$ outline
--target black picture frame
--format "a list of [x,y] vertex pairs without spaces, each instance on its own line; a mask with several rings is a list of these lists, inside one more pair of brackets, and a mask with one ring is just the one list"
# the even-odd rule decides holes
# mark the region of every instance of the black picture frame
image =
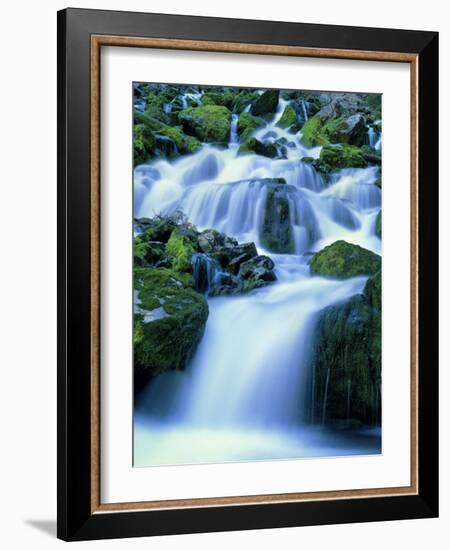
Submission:
[[[438,111],[438,33],[431,32],[169,15],[78,9],[67,9],[58,12],[58,427],[58,537],[64,540],[80,540],[282,527],[437,517],[438,513]],[[91,327],[91,146],[91,35],[127,36],[185,40],[278,45],[348,51],[413,53],[417,58],[418,216],[418,414],[418,492],[413,495],[237,505],[94,513],[91,503],[93,478],[91,446],[91,364],[92,350]]]

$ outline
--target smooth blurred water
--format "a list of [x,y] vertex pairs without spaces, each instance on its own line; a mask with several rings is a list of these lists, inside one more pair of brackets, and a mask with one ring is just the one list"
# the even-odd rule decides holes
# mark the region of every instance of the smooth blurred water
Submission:
[[[237,118],[233,118],[229,148],[224,150],[207,144],[196,154],[173,161],[161,160],[136,167],[134,175],[135,217],[152,216],[158,213],[169,214],[181,209],[199,229],[214,228],[242,242],[254,241],[259,253],[269,255],[276,264],[277,282],[242,296],[209,298],[210,313],[203,338],[186,372],[170,372],[162,375],[145,390],[136,405],[134,444],[134,465],[189,463],[374,453],[380,452],[380,430],[331,432],[319,427],[308,426],[311,406],[308,383],[308,366],[312,334],[318,313],[325,307],[343,300],[362,291],[367,278],[361,277],[340,281],[310,275],[308,264],[310,254],[339,239],[358,244],[379,254],[382,242],[375,234],[375,219],[381,207],[381,192],[375,184],[377,173],[376,167],[341,170],[327,186],[311,165],[301,162],[301,157],[319,157],[320,147],[308,149],[301,144],[301,134],[293,134],[276,126],[287,102],[280,100],[275,118],[255,134],[261,141],[285,138],[289,144],[286,159],[272,159],[255,155],[238,156]],[[283,177],[289,187],[290,218],[295,242],[295,254],[273,254],[263,248],[260,237],[268,188],[261,178]]]

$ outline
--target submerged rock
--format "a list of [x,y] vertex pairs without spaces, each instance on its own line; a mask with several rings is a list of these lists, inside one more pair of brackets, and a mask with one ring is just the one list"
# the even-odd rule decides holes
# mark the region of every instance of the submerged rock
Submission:
[[260,141],[254,137],[250,137],[244,142],[240,146],[238,152],[239,155],[255,153],[255,154],[263,156],[270,158],[274,158],[278,156],[278,150],[276,146],[272,143],[264,143]]
[[311,273],[327,277],[346,278],[362,275],[370,275],[374,274],[381,269],[381,257],[374,253],[357,245],[352,244],[342,240],[339,240],[319,251],[312,258],[310,264]]
[[288,193],[291,191],[291,187],[284,184],[268,184],[268,188],[261,234],[261,243],[268,251],[279,253],[294,253],[294,241],[291,223],[290,205],[288,197]]
[[342,304],[325,308],[321,313],[316,326],[313,345],[312,371],[313,419],[314,423],[328,423],[348,425],[355,424],[379,424],[381,420],[381,271],[368,280],[362,294],[354,296]]

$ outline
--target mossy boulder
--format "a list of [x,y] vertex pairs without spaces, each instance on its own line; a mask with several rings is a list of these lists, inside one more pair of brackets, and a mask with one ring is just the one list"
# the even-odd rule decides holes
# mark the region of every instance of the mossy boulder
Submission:
[[[327,128],[324,128],[325,124],[323,120],[316,114],[316,115],[308,119],[303,126],[301,130],[303,143],[308,147],[311,147],[319,145],[324,145],[330,143],[328,135]],[[338,118],[338,124],[340,121]]]
[[317,423],[347,425],[364,424],[379,424],[381,420],[381,272],[368,279],[363,294],[353,296],[344,303],[325,308],[319,316],[313,340],[312,369],[313,421]]
[[204,105],[215,105],[224,106],[230,108],[232,105],[234,97],[234,93],[230,90],[217,88],[219,89],[209,91],[203,94],[201,98],[201,103]]
[[382,234],[382,216],[381,209],[380,211],[377,215],[375,225],[375,233],[381,240]]
[[171,270],[150,268],[136,268],[134,276],[135,298],[134,329],[134,364],[137,390],[151,378],[166,371],[183,369],[195,350],[202,336],[208,315],[208,306],[204,297],[187,286],[186,279]]
[[230,131],[231,117],[231,113],[228,108],[218,105],[207,105],[200,107],[189,107],[180,112],[178,116],[183,128],[184,132],[195,137],[204,142],[228,142]]
[[231,106],[233,113],[242,113],[250,104],[256,100],[259,96],[258,92],[255,90],[242,89],[238,93],[234,95],[233,100]]
[[[180,127],[174,127],[166,126],[164,127],[160,127],[156,133],[155,132],[156,137],[161,136],[172,142],[175,146],[176,150],[176,154],[182,154],[180,155],[196,153],[201,147],[200,142],[194,137],[185,134]],[[157,149],[157,153],[161,153],[161,145],[158,151]]]
[[237,130],[240,135],[242,142],[251,137],[252,133],[257,129],[264,126],[265,122],[262,118],[254,116],[247,112],[244,112],[239,115],[237,125]]
[[332,171],[347,168],[363,168],[368,166],[368,162],[360,148],[349,145],[341,145],[333,146],[330,145],[322,147],[319,160],[327,168]]
[[345,144],[354,145],[360,147],[365,143],[367,130],[365,117],[360,113],[355,113],[350,116],[338,115],[339,110],[335,107],[327,106],[305,122],[301,130],[303,142],[307,147],[330,144]]
[[275,113],[277,109],[279,100],[279,90],[266,90],[252,103],[251,112],[254,116],[269,115]]
[[281,117],[277,123],[277,126],[281,128],[288,128],[290,127],[297,122],[297,116],[296,112],[292,106],[288,105],[287,105],[284,110]]
[[238,152],[239,155],[251,154],[253,153],[270,158],[274,158],[278,156],[278,151],[276,146],[272,143],[263,143],[254,137],[250,137],[240,145]]
[[290,189],[286,184],[267,184],[267,195],[261,232],[261,243],[263,247],[272,252],[277,253],[294,253],[294,239],[291,224],[290,206],[288,196]]
[[134,148],[134,162],[136,165],[152,158],[163,156],[169,158],[187,154],[191,154],[197,151],[201,148],[201,144],[195,137],[185,134],[180,126],[169,126],[160,121],[145,114],[135,111],[134,116],[133,142]]
[[311,273],[327,277],[332,277],[341,279],[363,275],[373,275],[381,269],[381,257],[371,251],[354,244],[349,243],[343,240],[338,240],[313,255],[310,264]]
[[135,165],[143,163],[151,157],[153,156],[155,149],[156,139],[152,131],[144,124],[137,124],[134,126],[133,137],[133,159]]

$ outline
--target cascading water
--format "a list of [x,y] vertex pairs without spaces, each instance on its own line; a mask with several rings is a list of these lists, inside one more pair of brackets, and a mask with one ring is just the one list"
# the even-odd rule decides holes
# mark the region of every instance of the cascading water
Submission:
[[[318,158],[321,147],[307,148],[301,144],[301,134],[294,135],[276,125],[287,102],[280,100],[275,118],[254,134],[261,141],[284,139],[288,144],[286,158],[272,159],[256,155],[238,156],[237,117],[233,119],[228,149],[206,145],[194,155],[173,161],[161,160],[136,167],[134,175],[135,217],[145,217],[182,211],[198,229],[214,228],[241,242],[254,241],[260,254],[270,255],[276,266],[277,282],[242,296],[208,298],[210,312],[204,335],[186,372],[169,372],[162,375],[144,391],[136,406],[134,462],[139,465],[338,455],[363,453],[379,450],[376,445],[366,441],[356,441],[324,433],[322,429],[307,427],[306,421],[311,422],[311,388],[307,383],[312,334],[318,313],[325,307],[342,301],[363,291],[367,276],[340,281],[310,275],[308,263],[310,254],[341,238],[378,253],[382,243],[375,233],[375,219],[381,207],[381,192],[375,184],[377,168],[345,169],[335,175],[328,186],[310,164],[300,161],[304,157]],[[268,196],[268,178],[284,178],[294,245],[293,254],[274,254],[264,248],[261,232]],[[192,258],[196,290],[207,294],[221,269],[202,253]],[[325,397],[322,410],[325,416],[327,403]],[[323,418],[317,418],[315,424],[319,427]]]

